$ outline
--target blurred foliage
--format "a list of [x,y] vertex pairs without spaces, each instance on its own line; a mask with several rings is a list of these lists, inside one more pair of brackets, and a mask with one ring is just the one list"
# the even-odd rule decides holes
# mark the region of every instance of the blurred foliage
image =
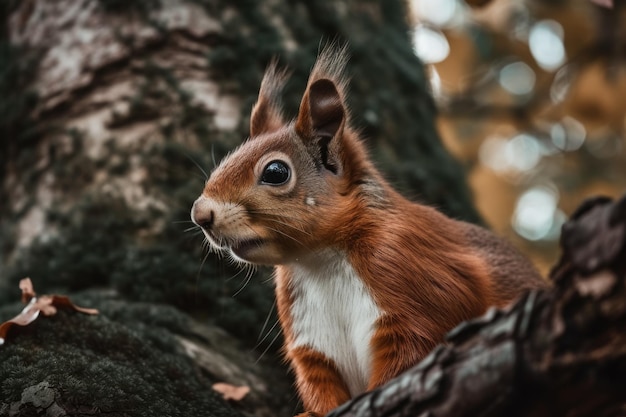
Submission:
[[545,270],[556,260],[556,244],[563,221],[582,199],[595,194],[621,195],[626,187],[625,101],[626,83],[623,58],[625,54],[623,23],[626,18],[623,3],[615,2],[613,10],[599,5],[612,3],[578,0],[552,2],[493,0],[483,7],[468,8],[462,0],[443,0],[437,4],[424,0],[412,0],[415,50],[426,62],[436,102],[441,111],[438,125],[448,148],[467,165],[481,214],[498,232],[518,241]]

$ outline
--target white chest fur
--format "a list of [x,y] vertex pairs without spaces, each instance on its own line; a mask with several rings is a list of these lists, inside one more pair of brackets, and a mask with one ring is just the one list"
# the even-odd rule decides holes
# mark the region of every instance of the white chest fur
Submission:
[[375,323],[381,314],[364,284],[344,256],[335,252],[316,256],[314,262],[292,265],[292,293],[293,299],[292,314],[294,338],[293,347],[308,346],[322,353],[334,361],[343,377],[352,395],[356,395],[366,390],[371,372],[371,356],[370,341],[372,337]]

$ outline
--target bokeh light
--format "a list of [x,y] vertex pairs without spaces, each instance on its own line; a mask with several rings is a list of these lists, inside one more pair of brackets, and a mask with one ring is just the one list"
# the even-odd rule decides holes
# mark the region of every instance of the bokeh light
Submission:
[[543,147],[536,138],[526,133],[521,133],[509,139],[497,136],[493,136],[486,139],[481,145],[479,152],[479,156],[482,163],[498,173],[516,176],[532,170],[538,165],[544,152]]
[[624,39],[623,20],[612,18],[618,11],[599,7],[595,2],[519,2],[512,0],[492,0],[488,5],[468,7],[462,0],[412,0],[415,34],[415,52],[426,64],[434,97],[440,110],[438,121],[441,135],[449,150],[465,163],[481,214],[492,229],[517,243],[546,272],[557,256],[560,228],[566,217],[587,197],[600,194],[618,197],[626,188],[626,80],[625,65],[618,50]]
[[499,83],[503,88],[512,94],[517,95],[526,95],[532,92],[534,87],[536,78],[533,70],[528,65],[521,61],[517,61],[504,66],[499,73]]
[[455,17],[457,12],[460,7],[457,0],[440,0],[436,1],[428,0],[413,0],[413,10],[421,21],[425,21],[437,26],[444,27],[452,22]]
[[437,63],[443,61],[448,55],[450,51],[450,47],[446,37],[441,31],[424,25],[418,25],[415,29],[413,35],[414,48],[417,55],[425,64]]
[[518,198],[512,220],[513,227],[518,234],[527,239],[532,241],[536,241],[549,238],[554,238],[554,234],[558,232],[564,220],[565,216],[562,211],[558,209],[559,195],[557,188],[553,185],[549,186],[542,185],[540,186],[535,186],[527,190]]
[[565,48],[563,42],[563,28],[559,23],[553,20],[543,20],[534,24],[530,30],[528,42],[530,50],[535,60],[540,67],[546,70],[551,71],[555,70],[564,64],[566,57]]
[[582,124],[572,117],[566,116],[560,123],[556,123],[551,127],[550,132],[551,141],[558,150],[565,151],[574,151],[580,148],[584,143],[586,136],[586,130]]

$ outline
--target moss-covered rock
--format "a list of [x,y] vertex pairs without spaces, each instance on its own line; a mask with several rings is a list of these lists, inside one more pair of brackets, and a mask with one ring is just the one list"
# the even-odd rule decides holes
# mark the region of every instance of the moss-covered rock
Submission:
[[[287,415],[289,384],[285,374],[266,361],[256,362],[255,354],[241,353],[239,343],[220,331],[197,323],[188,316],[169,306],[149,303],[129,303],[107,294],[94,292],[73,297],[75,302],[100,309],[100,315],[90,316],[61,310],[56,316],[39,318],[27,327],[12,327],[5,344],[0,347],[0,416],[48,415],[44,411],[53,405],[58,415],[172,416],[235,416],[240,414],[232,410],[210,386],[218,381],[251,386],[251,399],[243,401],[239,409],[258,415]],[[0,309],[0,322],[20,312],[21,305],[11,304]]]

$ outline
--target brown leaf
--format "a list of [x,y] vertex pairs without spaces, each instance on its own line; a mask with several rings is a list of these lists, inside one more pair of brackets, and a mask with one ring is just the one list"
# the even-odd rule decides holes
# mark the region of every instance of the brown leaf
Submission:
[[53,297],[48,295],[44,295],[36,299],[35,305],[41,312],[45,316],[51,316],[57,314],[57,308],[53,304]]
[[35,320],[39,316],[40,310],[37,305],[37,298],[32,298],[28,305],[22,310],[22,312],[13,318],[1,324],[0,325],[0,346],[4,343],[8,330],[14,325],[25,326],[29,324]]
[[96,315],[100,312],[97,309],[80,307],[71,302],[68,296],[52,295],[52,305],[56,307],[69,309],[85,314],[92,315]]
[[22,292],[22,297],[21,299],[24,304],[28,303],[32,298],[36,296],[33,285],[31,279],[27,277],[21,280],[20,279],[19,287]]
[[212,385],[212,389],[223,395],[224,400],[229,401],[229,400],[236,401],[240,401],[250,392],[250,388],[247,386],[235,386],[230,384],[224,383],[216,383]]
[[98,314],[98,310],[80,307],[73,304],[67,296],[53,295],[44,295],[37,298],[30,278],[25,278],[20,281],[19,286],[22,292],[22,302],[27,305],[20,314],[5,322],[0,324],[0,346],[4,343],[7,334],[10,328],[16,325],[21,326],[25,326],[31,323],[39,317],[40,313],[45,316],[51,316],[56,314],[59,308],[70,309],[85,314],[93,315]]

